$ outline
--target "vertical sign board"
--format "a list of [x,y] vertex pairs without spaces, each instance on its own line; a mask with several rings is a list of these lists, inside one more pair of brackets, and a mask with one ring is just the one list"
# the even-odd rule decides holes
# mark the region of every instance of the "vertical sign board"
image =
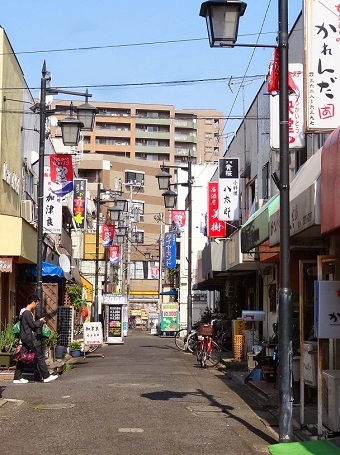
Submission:
[[178,320],[179,316],[178,307],[178,303],[174,302],[170,302],[168,303],[163,303],[161,306],[161,315],[160,313],[161,332],[165,332],[178,331]]
[[164,234],[164,251],[163,262],[164,268],[175,268],[176,264],[176,234],[173,232],[168,232]]
[[219,208],[218,201],[218,182],[208,182],[208,194],[207,217],[207,236],[213,238],[221,238],[226,237],[226,225],[225,221],[219,220],[218,215]]
[[[296,90],[292,93],[289,94],[289,149],[299,149],[305,147],[305,131],[303,107],[303,64],[289,64],[289,72],[295,85]],[[279,95],[270,96],[270,147],[275,150],[278,150],[280,146],[279,109]]]
[[74,179],[73,192],[73,218],[76,224],[76,227],[80,229],[84,229],[86,220],[86,201],[87,183],[87,179]]
[[219,158],[219,171],[218,194],[219,207],[218,218],[223,221],[239,221],[240,217],[239,198],[239,158]]
[[44,170],[44,186],[43,209],[43,228],[44,232],[48,232],[52,234],[61,234],[62,230],[62,198],[52,192],[52,187],[50,167],[45,165]]
[[103,343],[103,337],[102,326],[101,322],[85,322],[83,325],[83,330],[84,344],[85,346],[90,345],[90,346],[97,345],[101,346]]
[[336,129],[340,123],[340,90],[339,86],[340,74],[340,60],[339,56],[340,52],[340,2],[332,0],[304,0],[305,10],[304,18],[305,26],[305,69],[304,74],[306,75],[305,92],[306,131],[310,132],[319,132]]
[[124,312],[123,309],[127,302],[125,295],[117,294],[103,294],[103,304],[106,308],[106,326],[107,344],[124,344],[123,337],[124,335],[123,330],[124,326],[123,321]]
[[318,338],[340,338],[340,281],[315,281],[315,300],[314,311],[315,309],[314,318],[315,336]]

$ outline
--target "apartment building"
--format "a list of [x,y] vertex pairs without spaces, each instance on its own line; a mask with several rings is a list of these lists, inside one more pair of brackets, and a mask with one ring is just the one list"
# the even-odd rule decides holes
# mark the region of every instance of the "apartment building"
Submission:
[[[217,161],[219,157],[223,156],[224,147],[223,140],[223,114],[215,110],[177,110],[173,105],[130,104],[107,102],[97,102],[91,100],[90,104],[98,108],[94,131],[85,133],[83,143],[83,154],[92,153],[151,161],[162,161],[174,164],[182,164],[186,162],[189,154],[194,158],[197,164]],[[65,106],[69,105],[71,101],[56,101],[52,107],[57,110],[60,106],[60,114],[65,116]],[[61,132],[56,128],[55,133],[57,137]],[[75,107],[83,101],[73,102]]]

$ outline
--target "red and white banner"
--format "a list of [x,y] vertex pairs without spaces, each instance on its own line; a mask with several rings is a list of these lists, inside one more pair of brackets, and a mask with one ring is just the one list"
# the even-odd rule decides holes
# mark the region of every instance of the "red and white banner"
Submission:
[[121,255],[120,246],[118,245],[112,245],[114,246],[110,246],[109,253],[110,253],[109,256],[110,263],[114,265],[118,265],[119,264],[121,259]]
[[184,228],[186,220],[186,212],[182,210],[172,210],[171,213],[171,219],[177,229],[182,232],[184,231]]
[[208,182],[208,194],[207,217],[207,236],[217,238],[226,237],[226,224],[224,221],[220,221],[218,217],[218,182]]
[[51,184],[51,191],[55,194],[62,197],[69,193],[73,190],[73,175],[72,156],[64,154],[54,154],[50,156],[50,162]]
[[104,248],[108,248],[112,245],[115,231],[115,226],[113,225],[103,225],[102,228],[102,244]]
[[150,268],[151,274],[151,279],[159,279],[159,267],[155,266],[151,266]]
[[[268,80],[268,93],[273,96],[278,94],[279,92],[280,79],[279,76],[279,49],[275,47],[273,57],[273,62],[271,66],[269,75]],[[288,90],[290,94],[293,93],[297,96],[299,96],[300,92],[299,88],[296,84],[289,69],[288,74]]]

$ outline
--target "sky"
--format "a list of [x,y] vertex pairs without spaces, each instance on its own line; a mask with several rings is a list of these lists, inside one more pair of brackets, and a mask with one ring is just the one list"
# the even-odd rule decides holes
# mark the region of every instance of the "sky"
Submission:
[[[201,1],[193,0],[167,0],[122,1],[112,0],[84,1],[64,0],[43,2],[35,0],[13,0],[0,2],[0,24],[6,33],[20,64],[33,96],[38,98],[42,66],[44,61],[52,75],[52,86],[83,92],[88,88],[92,100],[129,103],[166,104],[174,105],[178,109],[215,109],[223,113],[225,138],[232,137],[265,77],[272,57],[272,49],[254,48],[213,49],[209,47],[205,19],[199,16]],[[240,19],[238,43],[258,43],[275,44],[278,25],[278,0],[248,0],[244,16]],[[302,7],[302,0],[289,0],[289,29],[292,27]]]

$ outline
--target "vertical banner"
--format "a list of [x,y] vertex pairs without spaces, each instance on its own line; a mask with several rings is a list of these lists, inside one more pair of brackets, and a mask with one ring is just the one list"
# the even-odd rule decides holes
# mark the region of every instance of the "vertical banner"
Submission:
[[240,217],[239,198],[239,158],[219,158],[219,164],[218,199],[219,207],[218,216],[221,221],[239,221]]
[[319,132],[336,129],[340,123],[340,90],[339,86],[340,74],[340,31],[339,26],[340,6],[339,2],[332,0],[304,0],[305,10],[304,18],[305,26],[305,68],[306,82],[305,86],[306,90],[305,99],[306,106],[305,110],[306,114],[306,128],[308,132]]
[[51,154],[50,157],[51,181],[51,191],[55,194],[62,197],[69,193],[73,190],[73,174],[72,155],[62,154]]
[[120,263],[121,257],[120,246],[118,245],[112,245],[114,246],[110,246],[109,253],[110,253],[109,256],[110,263],[114,265],[118,265]]
[[176,265],[176,234],[172,232],[168,232],[164,234],[164,258],[163,260],[164,268],[174,268]]
[[77,228],[84,229],[85,227],[86,202],[87,180],[85,179],[74,179],[73,205],[73,217],[76,224]]
[[51,183],[50,167],[45,165],[44,170],[44,187],[43,210],[43,231],[56,234],[61,234],[62,230],[62,198],[53,193],[51,189],[52,181]]
[[314,324],[315,336],[318,338],[324,338],[328,339],[333,338],[340,338],[340,314],[339,310],[340,304],[340,281],[315,281],[314,284],[314,304]]
[[108,225],[104,224],[102,227],[102,244],[104,248],[108,248],[112,245],[115,231],[115,226],[113,225]]
[[159,267],[157,266],[151,266],[150,269],[151,275],[151,279],[159,279]]
[[[290,90],[289,99],[289,149],[299,149],[305,147],[305,130],[303,106],[303,64],[289,64],[289,72],[295,86],[295,91]],[[278,150],[280,146],[279,109],[279,95],[277,96],[271,96],[270,101],[270,147],[275,150]],[[269,82],[268,84],[268,92],[269,90]]]
[[218,215],[218,182],[208,182],[208,194],[207,217],[207,237],[226,237],[226,222],[219,220]]
[[186,212],[183,210],[171,210],[171,219],[175,226],[180,232],[184,232],[184,228],[186,220]]

